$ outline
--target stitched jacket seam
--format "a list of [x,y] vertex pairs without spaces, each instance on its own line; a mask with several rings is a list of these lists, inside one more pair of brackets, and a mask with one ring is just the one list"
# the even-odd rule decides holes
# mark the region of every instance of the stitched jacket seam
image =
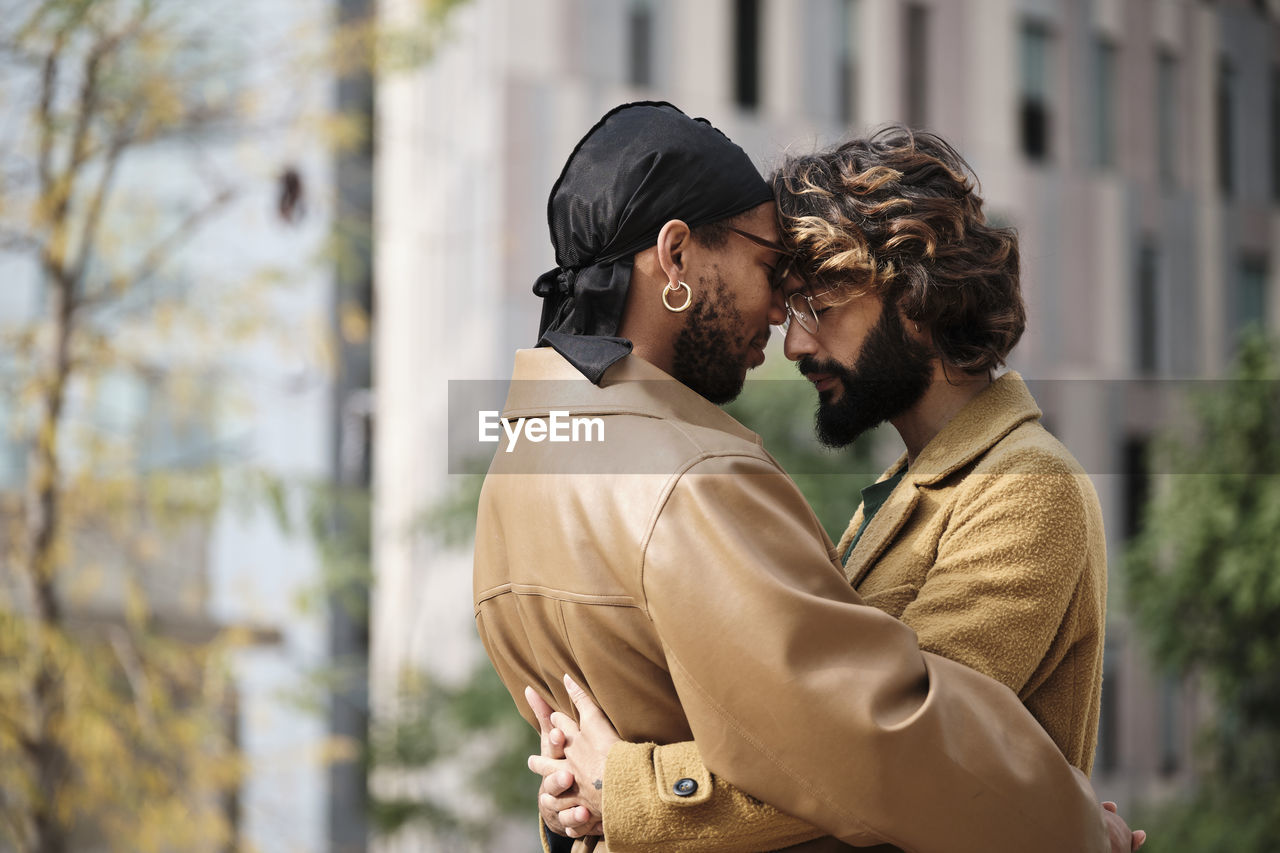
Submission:
[[645,531],[640,542],[640,560],[637,573],[641,598],[641,610],[652,620],[644,578],[647,559],[647,551],[658,522],[681,478],[694,466],[711,459],[721,459],[744,458],[756,461],[763,461],[758,454],[734,450],[736,451],[704,451],[689,459],[672,473],[660,492],[650,516],[646,523]]

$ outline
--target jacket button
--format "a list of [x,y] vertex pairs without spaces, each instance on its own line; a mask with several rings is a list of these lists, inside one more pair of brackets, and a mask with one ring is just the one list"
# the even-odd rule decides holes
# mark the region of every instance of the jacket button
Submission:
[[694,779],[688,778],[681,778],[673,785],[673,790],[676,795],[682,797],[689,797],[696,793],[698,789],[698,784]]

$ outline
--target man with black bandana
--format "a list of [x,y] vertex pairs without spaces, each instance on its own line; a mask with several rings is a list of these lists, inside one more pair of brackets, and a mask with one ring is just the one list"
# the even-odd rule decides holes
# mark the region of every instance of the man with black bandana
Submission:
[[[773,194],[743,153],[703,119],[691,120],[669,105],[643,103],[625,106],[606,115],[575,149],[552,190],[547,211],[558,266],[538,278],[533,291],[544,299],[538,345],[551,347],[597,386],[607,369],[632,351],[633,340],[617,336],[624,321],[640,326],[633,335],[646,347],[656,335],[666,346],[651,348],[647,359],[716,404],[728,402],[741,390],[751,353],[742,340],[743,316],[719,267],[692,288],[675,276],[661,294],[662,311],[655,302],[629,296],[636,253],[667,240],[676,256],[692,235],[697,245],[718,251],[734,236],[756,244],[754,252],[774,264],[781,258],[779,245],[728,223],[736,216],[773,219]],[[769,334],[768,323],[759,324],[745,342],[761,352]],[[678,228],[653,212],[678,211]],[[762,226],[776,239],[776,226],[769,222]],[[665,145],[653,146],[665,134],[670,134]],[[742,254],[731,250],[728,260]]]
[[627,741],[666,743],[696,738],[705,766],[680,777],[667,796],[694,804],[711,794],[710,772],[831,834],[804,847],[814,850],[887,843],[909,850],[988,851],[1101,851],[1111,849],[1091,788],[1007,688],[958,664],[920,651],[911,629],[860,602],[839,568],[836,551],[794,485],[752,434],[710,402],[736,395],[748,368],[761,363],[769,326],[785,319],[776,271],[783,258],[769,189],[741,150],[712,127],[664,104],[636,104],[612,110],[579,143],[552,192],[548,213],[559,268],[541,277],[535,289],[545,300],[539,349],[518,352],[505,417],[545,420],[558,410],[602,418],[606,441],[595,444],[522,443],[496,454],[482,493],[476,534],[475,601],[478,630],[494,665],[531,725],[536,722],[521,697],[528,685],[562,711],[571,708],[566,672],[589,693]]

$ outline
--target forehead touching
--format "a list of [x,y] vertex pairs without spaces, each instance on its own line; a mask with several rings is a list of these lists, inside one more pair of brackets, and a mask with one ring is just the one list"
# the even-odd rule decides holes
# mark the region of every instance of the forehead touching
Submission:
[[775,243],[779,242],[780,233],[777,220],[777,206],[775,202],[769,201],[745,212],[735,219],[735,225],[760,237]]

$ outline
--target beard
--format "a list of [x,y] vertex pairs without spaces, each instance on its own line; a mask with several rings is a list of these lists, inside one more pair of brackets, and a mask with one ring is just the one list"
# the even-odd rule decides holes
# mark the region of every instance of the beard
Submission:
[[931,382],[933,354],[929,348],[908,337],[895,308],[886,303],[879,319],[866,338],[852,367],[835,360],[820,361],[807,355],[798,362],[799,372],[829,374],[838,378],[841,393],[832,400],[832,389],[820,396],[815,421],[816,434],[821,443],[830,448],[841,448],[850,444],[865,432],[907,411],[923,397]]
[[704,295],[691,305],[689,318],[675,340],[672,365],[672,376],[717,406],[736,400],[744,385],[746,373],[747,336],[734,332],[743,328],[742,316],[724,280],[717,273],[714,288],[709,286],[706,278],[699,278],[699,287]]

